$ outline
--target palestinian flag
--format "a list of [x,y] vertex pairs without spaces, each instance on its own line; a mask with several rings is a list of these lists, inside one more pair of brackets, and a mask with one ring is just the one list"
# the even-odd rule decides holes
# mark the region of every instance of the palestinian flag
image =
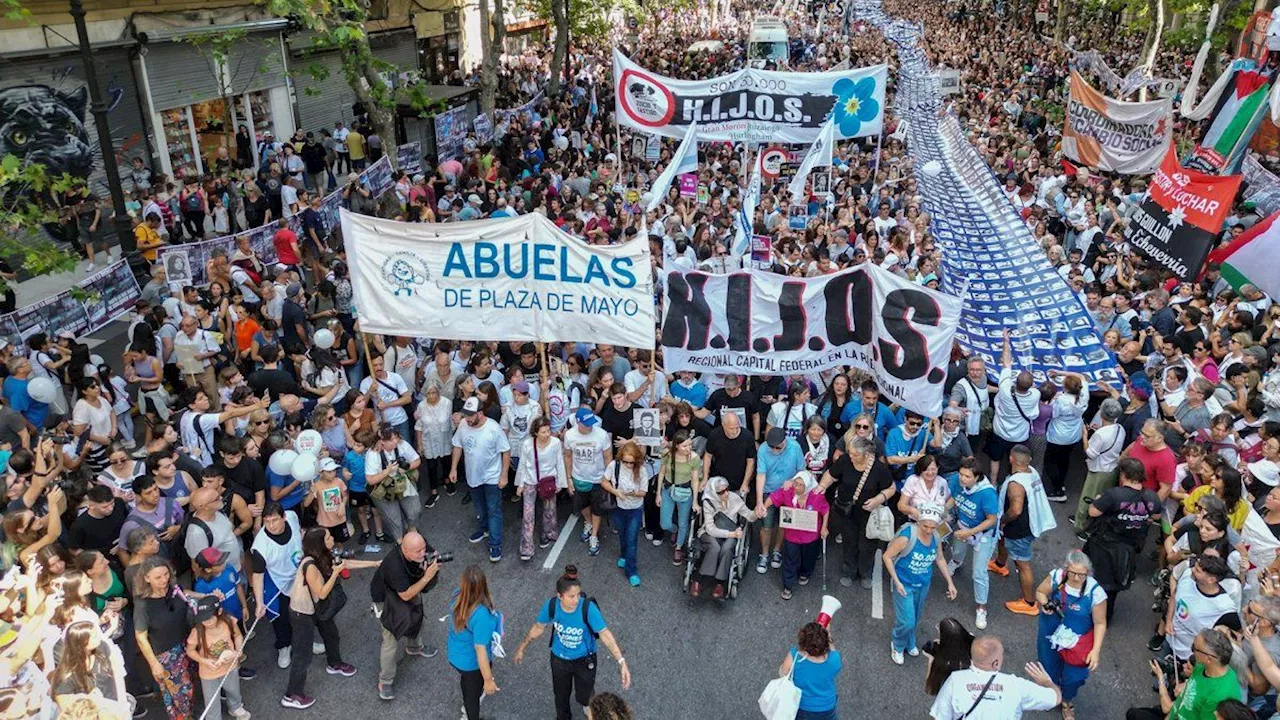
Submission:
[[1267,99],[1274,77],[1271,71],[1264,69],[1241,69],[1235,71],[1228,87],[1224,90],[1208,126],[1200,142],[1185,162],[1186,167],[1207,173],[1228,174],[1236,170],[1252,137],[1268,108]]
[[1252,284],[1271,297],[1280,297],[1280,264],[1274,261],[1280,251],[1280,210],[1252,227],[1230,244],[1214,250],[1208,257],[1209,263],[1220,263],[1222,276],[1238,291],[1244,284]]

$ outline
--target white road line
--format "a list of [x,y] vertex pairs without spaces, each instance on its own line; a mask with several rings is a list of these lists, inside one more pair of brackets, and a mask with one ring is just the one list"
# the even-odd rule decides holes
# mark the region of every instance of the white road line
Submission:
[[884,609],[883,588],[884,584],[883,575],[883,563],[881,557],[881,551],[877,550],[875,555],[872,580],[871,617],[878,620],[884,620]]
[[543,570],[550,570],[556,566],[558,559],[568,540],[573,534],[574,528],[579,517],[576,513],[570,515],[561,530],[557,540],[543,564]]

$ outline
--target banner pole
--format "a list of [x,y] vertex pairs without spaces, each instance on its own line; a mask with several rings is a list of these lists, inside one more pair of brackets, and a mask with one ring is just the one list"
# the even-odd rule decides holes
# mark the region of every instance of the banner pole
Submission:
[[371,382],[369,392],[375,414],[380,423],[383,415],[378,403],[378,381],[372,363],[372,358],[366,332],[360,330],[360,335]]
[[547,391],[542,393],[540,387],[540,403],[544,417],[549,417],[549,400],[550,384],[549,380],[550,376],[549,367],[545,343],[540,340],[537,344],[541,362],[541,376],[542,380],[547,381]]
[[658,371],[656,360],[656,344],[651,350],[650,364],[651,368],[650,389],[649,393],[650,397],[650,408],[656,407],[656,378]]

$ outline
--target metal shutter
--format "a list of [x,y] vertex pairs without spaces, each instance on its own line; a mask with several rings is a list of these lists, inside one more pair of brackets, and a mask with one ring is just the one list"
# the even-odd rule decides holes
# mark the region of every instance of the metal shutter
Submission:
[[276,87],[285,85],[285,71],[279,34],[274,32],[253,35],[238,43],[228,52],[227,69],[231,90],[237,95],[252,91]]
[[[355,96],[342,69],[340,56],[336,51],[319,54],[295,56],[291,63],[293,73],[300,127],[308,131],[316,131],[333,128],[336,121],[343,121],[349,128],[353,117],[351,109]],[[323,80],[316,80],[308,69],[313,65],[325,68],[329,72]]]
[[375,57],[393,65],[401,72],[416,71],[420,69],[419,65],[416,36],[413,31],[387,33],[371,37],[372,52]]
[[180,107],[222,96],[211,58],[186,42],[149,44],[144,60],[147,80],[154,109],[158,111]]

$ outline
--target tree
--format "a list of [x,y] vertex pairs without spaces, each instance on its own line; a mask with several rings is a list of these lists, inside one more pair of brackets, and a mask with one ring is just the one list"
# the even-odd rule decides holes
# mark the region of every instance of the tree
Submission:
[[[20,258],[20,267],[31,276],[74,270],[77,260],[73,255],[50,240],[42,227],[58,222],[59,218],[50,199],[55,194],[65,194],[77,187],[78,181],[67,173],[55,178],[49,176],[44,165],[7,154],[0,158],[0,258]],[[0,277],[0,292],[7,290],[8,284]]]
[[1058,0],[1056,20],[1054,31],[1054,38],[1055,42],[1060,43],[1068,36],[1066,29],[1068,22],[1070,7],[1070,0]]
[[[481,32],[482,65],[481,80],[481,110],[486,113],[492,113],[496,106],[496,100],[499,65],[499,61],[504,49],[506,35],[503,0],[485,0],[480,0],[479,5]],[[494,4],[490,10],[490,1]]]

